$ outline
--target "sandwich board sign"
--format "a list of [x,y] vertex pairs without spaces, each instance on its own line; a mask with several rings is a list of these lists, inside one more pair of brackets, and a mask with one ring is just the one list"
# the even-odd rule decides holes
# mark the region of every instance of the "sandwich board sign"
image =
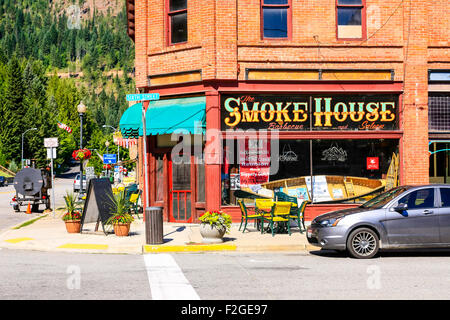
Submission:
[[81,221],[81,228],[80,233],[84,232],[83,231],[84,224],[89,223],[96,223],[95,231],[97,231],[100,221],[102,224],[103,231],[107,236],[107,231],[105,227],[107,221],[112,215],[112,210],[114,210],[113,195],[111,184],[108,178],[96,178],[90,180],[88,186],[85,205],[83,211]]

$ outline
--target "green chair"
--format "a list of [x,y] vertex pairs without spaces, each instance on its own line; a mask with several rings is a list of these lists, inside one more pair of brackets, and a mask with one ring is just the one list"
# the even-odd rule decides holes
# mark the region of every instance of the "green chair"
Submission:
[[274,195],[274,199],[280,201],[286,201],[291,202],[296,205],[291,206],[291,211],[289,217],[289,218],[296,221],[297,222],[300,233],[303,233],[301,225],[303,225],[303,230],[307,230],[306,229],[304,221],[304,212],[308,201],[304,201],[299,205],[296,197],[290,196],[283,192],[275,192]]
[[243,224],[244,224],[244,227],[242,232],[244,233],[246,229],[248,221],[254,220],[255,225],[255,227],[257,223],[261,221],[261,215],[259,214],[253,214],[249,215],[248,212],[247,208],[243,202],[242,200],[238,200],[238,203],[240,207],[241,211],[241,221],[240,226],[238,230],[240,231]]
[[282,224],[286,225],[289,235],[291,235],[290,226],[290,220],[289,216],[292,205],[292,202],[278,201],[273,204],[270,216],[265,215],[260,217],[263,222],[268,221],[271,231],[273,237],[275,233],[275,223],[277,223],[277,229],[280,230]]

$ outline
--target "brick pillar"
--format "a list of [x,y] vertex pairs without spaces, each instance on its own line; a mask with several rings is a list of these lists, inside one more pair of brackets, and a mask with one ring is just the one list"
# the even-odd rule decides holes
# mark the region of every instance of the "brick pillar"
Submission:
[[217,91],[206,92],[206,142],[204,154],[205,158],[205,181],[206,189],[205,187],[206,199],[206,210],[219,210],[221,203],[221,167],[222,141],[220,137],[220,116],[219,95]]
[[136,88],[142,88],[147,86],[147,76],[148,72],[147,67],[147,36],[148,2],[147,0],[142,0],[138,1],[135,1],[135,68],[136,72],[135,74]]
[[428,9],[426,0],[405,1],[404,8],[404,58],[405,64],[404,87],[402,122],[402,127],[404,131],[402,150],[402,163],[403,171],[401,174],[402,180],[402,184],[411,184],[415,185],[429,182],[428,130],[428,83],[427,76],[428,68],[427,64],[428,44]]

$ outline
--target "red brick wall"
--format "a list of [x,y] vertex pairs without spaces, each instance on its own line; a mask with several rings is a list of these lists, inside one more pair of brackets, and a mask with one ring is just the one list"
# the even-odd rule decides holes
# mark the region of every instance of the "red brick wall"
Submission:
[[345,69],[394,69],[396,81],[404,83],[403,107],[401,111],[401,127],[404,132],[401,147],[402,184],[428,183],[427,75],[430,68],[450,68],[450,30],[448,23],[450,4],[449,0],[424,0],[404,1],[366,0],[366,40],[343,41],[336,38],[336,15],[335,0],[299,1],[292,0],[292,37],[288,40],[261,40],[260,0],[188,0],[188,43],[168,46],[165,0],[136,0],[136,83],[139,88],[147,87],[147,76],[194,70],[202,70],[202,80],[245,80],[245,68]]

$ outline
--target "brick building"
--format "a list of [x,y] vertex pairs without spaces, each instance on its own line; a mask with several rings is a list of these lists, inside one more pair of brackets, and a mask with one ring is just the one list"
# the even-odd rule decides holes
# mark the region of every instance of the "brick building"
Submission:
[[[128,33],[136,45],[136,85],[140,92],[158,92],[162,100],[144,105],[147,110],[148,171],[149,175],[149,205],[163,205],[165,221],[196,221],[204,210],[221,208],[237,219],[240,215],[235,191],[240,189],[258,193],[261,186],[273,181],[276,189],[312,201],[306,212],[307,219],[336,207],[355,206],[351,188],[378,188],[374,181],[381,181],[383,186],[437,182],[448,182],[448,160],[446,143],[450,141],[450,3],[446,0],[312,0],[127,0],[128,18]],[[192,149],[204,151],[201,158],[193,152],[187,163],[174,161],[174,150],[177,141],[172,141],[175,128],[192,135]],[[269,171],[262,155],[268,155],[272,162],[278,160],[277,170]],[[296,177],[302,177],[304,185],[294,190],[288,183]],[[320,181],[328,183],[328,189],[320,194]],[[256,163],[244,158],[256,154]],[[259,141],[253,149],[249,140]]]

